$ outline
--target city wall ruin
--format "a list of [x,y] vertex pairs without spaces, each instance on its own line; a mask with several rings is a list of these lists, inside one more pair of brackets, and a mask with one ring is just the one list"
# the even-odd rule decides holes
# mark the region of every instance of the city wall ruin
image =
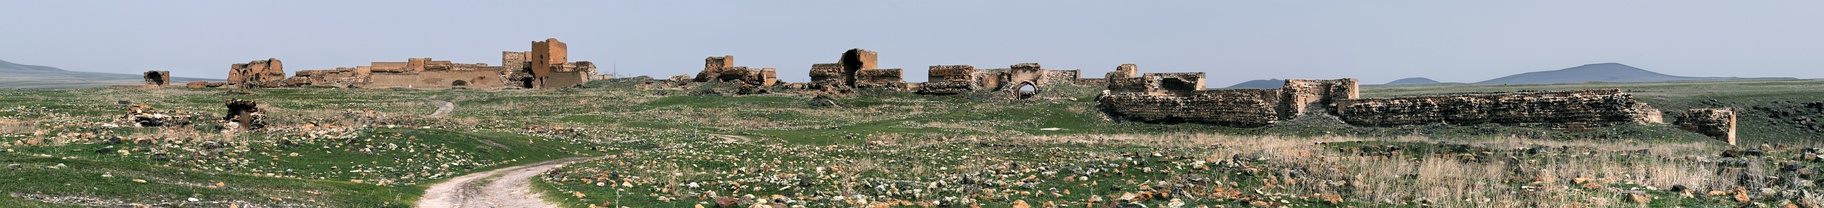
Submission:
[[726,56],[714,56],[706,58],[705,68],[697,74],[693,81],[696,82],[709,82],[714,81],[743,83],[746,87],[765,86],[774,86],[779,84],[777,76],[776,70],[772,68],[765,68],[753,69],[743,66],[734,66],[733,60],[733,56],[724,55]]
[[[1349,125],[1382,127],[1391,126],[1437,124],[1462,125],[1494,124],[1574,130],[1625,124],[1664,123],[1661,111],[1635,99],[1629,94],[1615,89],[1548,92],[1484,93],[1384,98],[1359,98],[1358,80],[1352,79],[1318,80],[1288,79],[1281,89],[1204,89],[1204,73],[1149,73],[1135,76],[1135,67],[1124,65],[1108,75],[1108,89],[1098,97],[1099,108],[1113,119],[1163,123],[1193,122],[1238,127],[1259,127],[1311,115],[1330,115]],[[1681,115],[1675,125],[1734,145],[1734,114],[1726,109],[1693,109]]]
[[1631,123],[1639,124],[1654,123],[1663,123],[1660,111],[1634,99],[1630,95],[1619,90],[1609,90],[1473,94],[1340,100],[1337,104],[1337,116],[1347,123],[1366,126],[1391,126],[1438,123],[1464,125],[1491,123],[1496,124],[1558,128],[1571,128],[1598,127]]
[[185,85],[192,88],[234,87],[241,88],[297,87],[318,86],[361,88],[478,89],[527,88],[563,88],[580,86],[589,81],[599,79],[595,65],[587,61],[569,62],[567,58],[567,45],[555,38],[532,42],[530,51],[503,51],[501,66],[491,66],[485,63],[455,63],[451,61],[428,58],[410,58],[402,62],[372,62],[366,66],[344,67],[322,70],[302,70],[287,78],[277,58],[232,65],[227,83],[192,82]]

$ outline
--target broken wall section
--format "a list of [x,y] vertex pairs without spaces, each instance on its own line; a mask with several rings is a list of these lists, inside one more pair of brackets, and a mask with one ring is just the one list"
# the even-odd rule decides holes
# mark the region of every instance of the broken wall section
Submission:
[[1663,122],[1659,111],[1617,89],[1603,90],[1506,93],[1359,99],[1346,99],[1337,101],[1337,116],[1346,123],[1362,126],[1391,126],[1440,123],[1457,125],[1496,124],[1574,129],[1588,127],[1598,127],[1629,123],[1659,123]]
[[156,87],[169,85],[171,80],[169,71],[148,71],[143,74],[142,78],[147,86],[152,86]]
[[1704,108],[1702,109],[1690,109],[1678,116],[1674,124],[1681,129],[1698,133],[1732,145],[1736,145],[1736,115],[1731,109],[1721,108]]

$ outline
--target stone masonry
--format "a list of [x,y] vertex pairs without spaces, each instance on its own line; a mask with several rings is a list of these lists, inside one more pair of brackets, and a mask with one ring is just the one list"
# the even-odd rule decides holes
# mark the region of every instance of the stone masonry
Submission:
[[778,80],[776,70],[772,68],[751,69],[744,66],[733,66],[733,57],[727,55],[723,56],[712,56],[705,59],[705,68],[697,74],[693,81],[698,82],[720,81],[729,82],[737,82],[752,86],[772,86],[778,84]]
[[902,70],[898,69],[878,69],[878,56],[876,52],[856,48],[844,52],[837,63],[814,64],[809,74],[812,78],[810,88],[819,89],[831,92],[846,92],[852,89],[875,88],[893,90],[904,90],[908,88],[908,84],[904,82]]
[[170,84],[170,71],[148,71],[143,74],[143,78],[146,85],[155,87],[160,86],[165,86]]
[[1628,94],[1616,89],[1579,91],[1476,94],[1339,100],[1336,108],[1337,116],[1349,124],[1365,126],[1389,126],[1437,123],[1459,125],[1469,125],[1489,123],[1496,124],[1561,128],[1597,127],[1628,123],[1663,123],[1658,110],[1634,99]]
[[1674,123],[1679,128],[1708,136],[1714,139],[1728,143],[1732,145],[1736,145],[1736,115],[1731,109],[1717,108],[1704,108],[1702,109],[1690,109],[1679,115]]
[[272,58],[265,60],[257,60],[247,63],[232,64],[227,80],[228,84],[239,88],[251,88],[280,87],[285,76],[282,63],[277,58]]

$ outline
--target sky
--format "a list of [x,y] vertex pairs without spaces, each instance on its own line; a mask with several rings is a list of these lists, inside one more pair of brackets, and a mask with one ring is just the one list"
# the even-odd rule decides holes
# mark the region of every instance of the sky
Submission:
[[273,58],[283,60],[286,72],[366,65],[378,61],[403,61],[412,57],[500,65],[501,51],[528,51],[531,42],[553,37],[568,44],[570,61],[594,61],[602,72],[627,77],[645,75],[659,78],[701,71],[705,56],[733,55],[737,66],[776,68],[782,81],[805,82],[811,64],[836,62],[841,52],[854,47],[877,51],[881,68],[903,68],[908,82],[925,82],[928,66],[966,64],[980,68],[1004,68],[1017,63],[1037,62],[1047,69],[1082,69],[1084,77],[1100,77],[1124,63],[1137,64],[1141,72],[1207,72],[1209,87],[1222,87],[1253,79],[1316,78],[1358,78],[1364,83],[1382,83],[1406,77],[1424,77],[1447,82],[1475,82],[1523,72],[1553,70],[1594,63],[1616,62],[1672,75],[1691,76],[1824,78],[1824,25],[1824,1],[1282,1],[846,1],[797,0],[771,1],[193,1],[172,1],[8,1],[0,4],[0,60],[72,70],[136,74],[148,70],[168,70],[178,77],[225,78],[231,64]]

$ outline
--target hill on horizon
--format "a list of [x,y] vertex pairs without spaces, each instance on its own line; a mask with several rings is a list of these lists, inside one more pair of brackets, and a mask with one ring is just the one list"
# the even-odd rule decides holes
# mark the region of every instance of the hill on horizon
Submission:
[[[142,75],[136,74],[123,74],[92,72],[70,71],[54,67],[12,63],[0,59],[0,89],[69,89],[99,87],[122,85],[140,85],[144,83]],[[171,82],[175,85],[181,85],[185,82],[196,81],[207,81],[212,79],[173,77]]]
[[1438,81],[1423,77],[1412,77],[1408,78],[1405,78],[1392,81],[1383,85],[1415,85],[1434,84],[1438,84],[1443,83]]
[[1285,86],[1285,80],[1281,79],[1266,79],[1264,80],[1252,80],[1225,87],[1225,89],[1277,89],[1281,88]]
[[1618,63],[1597,63],[1556,70],[1531,72],[1511,75],[1475,83],[1482,85],[1515,84],[1548,84],[1598,82],[1651,82],[1674,81],[1710,80],[1733,79],[1729,77],[1689,77],[1669,75],[1646,70]]

